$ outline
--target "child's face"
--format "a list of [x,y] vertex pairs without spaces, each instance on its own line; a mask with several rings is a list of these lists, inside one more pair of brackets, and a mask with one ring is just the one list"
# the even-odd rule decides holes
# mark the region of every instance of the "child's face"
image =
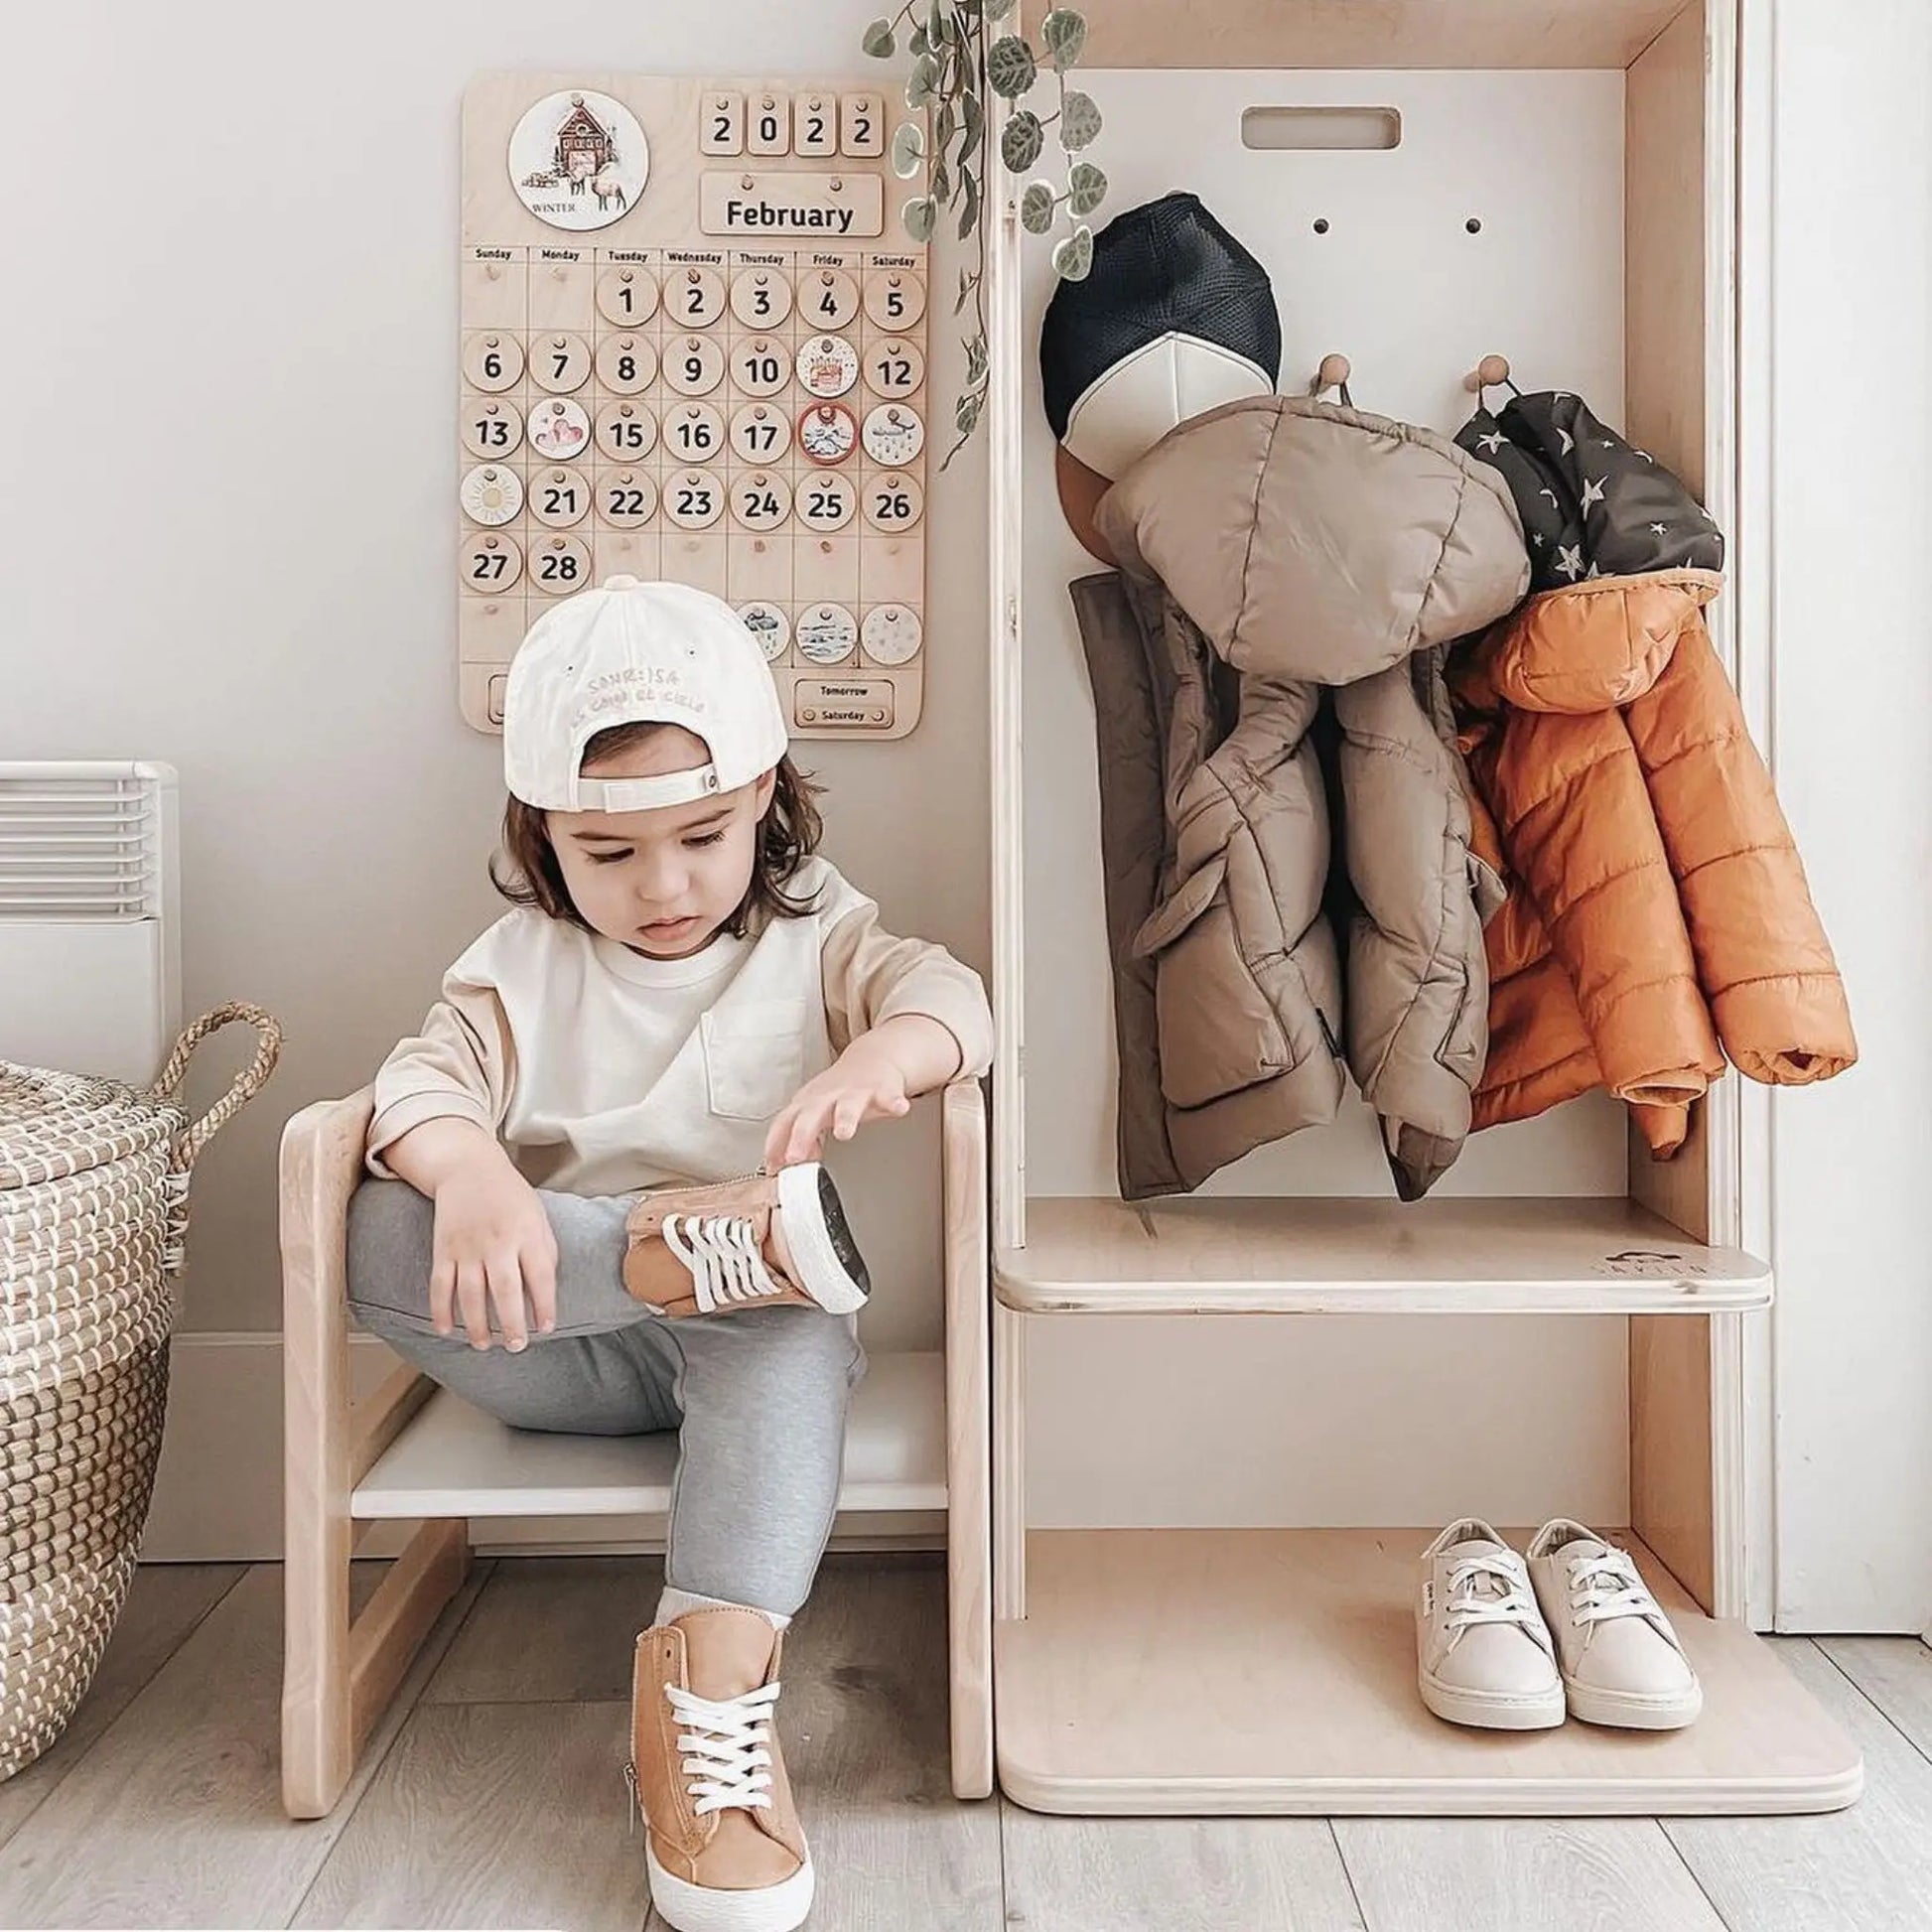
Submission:
[[[771,797],[776,775],[768,772],[751,786],[686,804],[622,813],[550,811],[547,831],[573,902],[595,931],[647,956],[671,960],[701,950],[739,906],[752,881],[759,823]],[[602,778],[643,778],[699,767],[708,761],[708,751],[696,735],[668,725],[616,756],[585,764],[584,775]]]

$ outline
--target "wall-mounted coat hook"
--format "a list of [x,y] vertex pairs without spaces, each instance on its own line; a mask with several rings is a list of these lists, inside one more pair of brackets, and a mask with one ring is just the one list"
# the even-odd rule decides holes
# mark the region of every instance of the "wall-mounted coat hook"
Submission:
[[1480,396],[1488,386],[1508,386],[1514,395],[1521,393],[1512,380],[1509,361],[1505,356],[1491,353],[1483,356],[1474,370],[1464,377],[1464,387]]
[[1310,396],[1316,397],[1329,388],[1338,390],[1342,404],[1347,407],[1353,407],[1348,387],[1352,366],[1347,356],[1331,351],[1323,356],[1310,385]]

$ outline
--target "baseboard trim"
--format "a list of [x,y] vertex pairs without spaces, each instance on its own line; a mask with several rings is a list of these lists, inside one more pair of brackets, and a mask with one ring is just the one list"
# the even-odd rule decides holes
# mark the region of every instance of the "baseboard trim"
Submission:
[[[172,1342],[168,1414],[160,1468],[141,1550],[142,1562],[279,1562],[283,1554],[283,1351],[278,1331],[194,1331],[178,1334]],[[474,1547],[481,1555],[661,1555],[664,1525],[662,1517],[539,1518],[474,1519]],[[943,1549],[946,1521],[940,1512],[843,1514],[835,1524],[831,1547],[839,1551]],[[373,1335],[350,1333],[350,1385],[357,1397],[377,1386],[399,1358]],[[414,1525],[399,1522],[376,1525],[356,1551],[359,1558],[398,1555]]]

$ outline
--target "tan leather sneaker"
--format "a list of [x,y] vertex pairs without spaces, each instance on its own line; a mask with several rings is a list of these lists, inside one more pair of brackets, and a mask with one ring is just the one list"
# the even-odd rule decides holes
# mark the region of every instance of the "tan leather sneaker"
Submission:
[[864,1305],[871,1286],[831,1176],[819,1163],[806,1163],[719,1184],[654,1189],[637,1200],[626,1221],[630,1242],[621,1271],[627,1293],[670,1316],[693,1316],[769,1304],[808,1303],[843,1315]]
[[793,1932],[810,1913],[814,1890],[813,1868],[772,1725],[781,1642],[768,1620],[754,1609],[701,1609],[639,1633],[634,1651],[630,1761],[625,1772],[644,1813],[650,1897],[659,1915],[677,1932]]

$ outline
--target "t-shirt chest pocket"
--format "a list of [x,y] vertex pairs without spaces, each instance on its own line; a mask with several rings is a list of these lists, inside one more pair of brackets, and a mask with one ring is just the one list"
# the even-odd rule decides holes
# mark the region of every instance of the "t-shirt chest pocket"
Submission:
[[709,1110],[720,1117],[765,1121],[778,1114],[804,1081],[807,1017],[805,1006],[794,1001],[738,1001],[702,1014],[699,1031]]

